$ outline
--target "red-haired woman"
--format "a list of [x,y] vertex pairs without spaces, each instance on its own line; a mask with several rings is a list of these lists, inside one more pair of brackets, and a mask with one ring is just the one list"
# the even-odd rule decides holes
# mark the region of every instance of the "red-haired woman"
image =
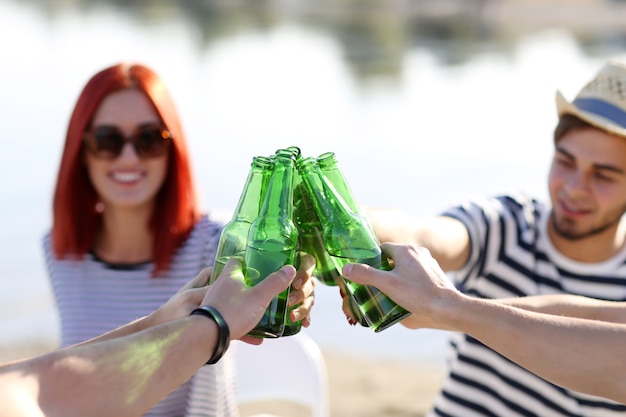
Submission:
[[[53,228],[44,240],[47,265],[61,319],[62,341],[64,346],[84,341],[151,312],[160,306],[201,269],[212,264],[222,225],[200,211],[196,198],[187,145],[174,103],[161,79],[150,69],[142,65],[119,64],[102,70],[89,80],[79,97],[70,120],[54,195]],[[206,366],[150,411],[149,416],[236,416],[233,355],[227,355],[215,365]],[[291,319],[303,319],[306,327],[312,302],[313,284],[309,274],[301,274],[303,278],[294,280],[296,298],[291,304],[303,303]],[[153,369],[145,369],[145,384],[150,384]],[[136,351],[137,356],[151,355],[150,349]],[[133,393],[128,391],[128,401],[133,401]],[[110,363],[115,367],[124,367],[122,363]]]

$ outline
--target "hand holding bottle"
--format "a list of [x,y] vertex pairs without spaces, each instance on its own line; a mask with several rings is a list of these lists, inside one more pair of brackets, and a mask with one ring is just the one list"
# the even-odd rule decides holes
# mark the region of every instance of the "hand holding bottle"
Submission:
[[[298,165],[298,170],[313,202],[317,214],[323,226],[324,241],[327,251],[340,267],[349,262],[362,262],[381,269],[387,269],[386,258],[382,257],[378,241],[369,224],[360,213],[353,211],[324,175],[313,158],[303,158]],[[390,299],[373,285],[366,286],[343,280],[343,287],[357,306],[368,326],[376,332],[383,330],[406,317],[409,313]]]
[[[344,265],[342,272],[346,279],[364,285],[375,285],[397,303],[412,313],[409,328],[424,328],[447,329],[435,320],[439,311],[443,311],[463,295],[455,288],[437,262],[426,248],[418,248],[414,246],[389,243],[381,244],[384,256],[391,258],[394,266],[392,270],[386,271],[376,269],[364,264],[352,263]],[[348,317],[352,316],[347,297],[343,298],[343,311]]]
[[297,275],[295,268],[291,265],[287,265],[271,273],[262,281],[253,286],[247,286],[244,279],[241,258],[229,258],[219,278],[212,284],[200,304],[211,306],[218,310],[224,318],[229,327],[231,339],[240,339],[252,344],[260,344],[262,339],[246,336],[246,333],[256,325],[265,312],[268,305],[276,295],[286,290]]

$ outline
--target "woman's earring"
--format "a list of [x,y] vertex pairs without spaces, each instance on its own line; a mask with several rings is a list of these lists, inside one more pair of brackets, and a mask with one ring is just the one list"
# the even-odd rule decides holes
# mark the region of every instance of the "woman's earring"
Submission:
[[98,213],[103,213],[105,208],[104,203],[102,202],[97,202],[95,206],[95,211]]

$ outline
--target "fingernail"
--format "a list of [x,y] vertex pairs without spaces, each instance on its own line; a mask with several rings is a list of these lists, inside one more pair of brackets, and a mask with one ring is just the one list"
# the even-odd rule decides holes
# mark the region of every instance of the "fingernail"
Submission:
[[295,295],[289,295],[288,299],[288,303],[290,306],[294,303],[296,299]]
[[292,287],[295,289],[300,289],[300,287],[302,284],[302,280],[299,278],[292,283]]
[[342,272],[344,276],[348,276],[351,272],[352,268],[352,264],[349,263],[345,265],[344,264]]
[[287,276],[292,276],[295,270],[295,269],[293,266],[289,265],[284,265],[279,271]]

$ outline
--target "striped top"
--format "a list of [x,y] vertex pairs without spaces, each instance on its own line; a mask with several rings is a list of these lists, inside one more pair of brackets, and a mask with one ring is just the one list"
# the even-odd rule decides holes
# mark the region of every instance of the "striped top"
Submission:
[[[162,305],[202,269],[212,264],[222,225],[212,221],[204,215],[194,228],[187,240],[174,256],[169,270],[165,276],[151,277],[153,263],[147,263],[123,266],[108,264],[89,254],[82,261],[56,260],[51,251],[51,238],[49,232],[44,239],[44,249],[47,266],[61,321],[61,342],[64,347],[92,338],[152,312]],[[217,364],[203,367],[189,380],[175,390],[145,415],[150,417],[207,416],[232,417],[238,415],[235,399],[235,374],[234,355],[230,350]]]
[[[466,225],[471,239],[470,260],[463,269],[454,273],[457,285],[463,292],[482,298],[497,298],[544,294],[569,293],[610,300],[626,300],[626,250],[606,261],[592,264],[576,262],[560,254],[547,238],[547,223],[550,211],[548,207],[528,197],[519,195],[475,200],[446,211],[444,215],[455,217]],[[560,416],[626,416],[626,406],[602,399],[564,389],[548,382],[521,368],[467,335],[453,334],[451,341],[451,349],[448,361],[449,372],[430,416],[462,417],[485,416],[537,416],[541,417]]]

